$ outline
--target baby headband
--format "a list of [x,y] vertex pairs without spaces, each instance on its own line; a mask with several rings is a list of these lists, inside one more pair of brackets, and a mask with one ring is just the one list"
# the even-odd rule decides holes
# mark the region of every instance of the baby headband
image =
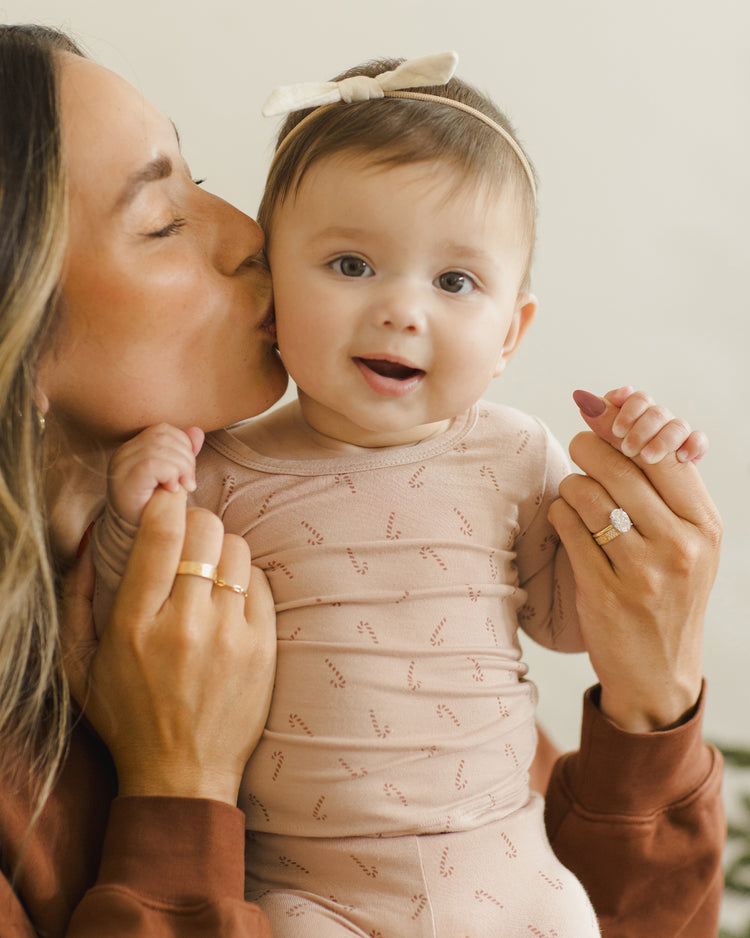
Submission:
[[[438,95],[403,90],[422,86],[445,85],[453,75],[459,59],[455,52],[445,52],[403,62],[395,69],[375,76],[357,75],[342,80],[317,83],[303,83],[278,87],[267,99],[262,109],[263,116],[278,116],[309,108],[331,107],[340,102],[349,103],[391,97],[437,102],[469,113],[500,134],[515,152],[527,176],[533,195],[536,200],[536,188],[533,171],[521,147],[509,132],[494,120],[478,110],[462,102]],[[276,151],[277,155],[313,114],[309,114],[298,123],[283,140]]]

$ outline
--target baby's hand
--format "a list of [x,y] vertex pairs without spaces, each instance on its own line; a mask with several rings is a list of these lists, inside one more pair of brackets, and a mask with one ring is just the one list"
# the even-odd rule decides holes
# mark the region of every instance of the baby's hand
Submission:
[[648,394],[628,386],[608,392],[603,398],[619,409],[612,425],[612,432],[618,440],[622,453],[630,458],[639,457],[642,462],[652,465],[659,462],[670,453],[674,453],[680,462],[698,462],[705,454],[708,448],[708,438],[700,431],[692,431],[686,421],[675,417],[666,407],[656,404]]
[[195,491],[195,458],[201,447],[205,435],[197,426],[184,431],[166,424],[160,424],[146,429],[121,446],[111,459],[108,482],[108,496],[115,513],[131,524],[138,524],[142,512],[156,489],[161,486],[170,491],[177,491],[181,485],[188,491]]

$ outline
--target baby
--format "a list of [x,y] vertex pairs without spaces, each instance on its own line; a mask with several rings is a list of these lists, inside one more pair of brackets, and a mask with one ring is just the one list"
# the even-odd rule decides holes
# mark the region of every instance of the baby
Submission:
[[[503,371],[533,319],[538,301],[528,289],[537,213],[534,172],[507,121],[490,100],[453,76],[453,54],[411,62],[372,62],[324,85],[279,90],[269,108],[293,110],[282,129],[259,215],[273,275],[280,354],[298,388],[298,400],[239,427],[209,435],[198,460],[196,502],[219,513],[227,529],[245,536],[275,595],[279,639],[277,680],[266,731],[246,770],[239,803],[248,816],[247,897],[267,911],[275,936],[544,936],[583,938],[600,934],[581,884],[558,862],[545,837],[541,798],[529,791],[528,770],[535,751],[535,687],[525,678],[517,627],[549,649],[585,651],[577,621],[573,575],[546,513],[569,467],[560,446],[538,419],[481,399],[489,383]],[[195,487],[193,460],[202,434],[160,426],[124,446],[111,465],[110,504],[94,536],[102,591],[116,587],[141,510],[157,485]],[[686,460],[702,455],[702,439],[678,427],[642,397],[613,391],[625,453],[678,451]],[[604,549],[631,526],[626,514],[618,511],[596,536]],[[242,585],[219,582],[216,586],[243,593]]]

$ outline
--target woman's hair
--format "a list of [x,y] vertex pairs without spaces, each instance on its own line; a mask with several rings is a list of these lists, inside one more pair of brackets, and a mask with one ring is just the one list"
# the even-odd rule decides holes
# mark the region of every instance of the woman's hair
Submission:
[[62,665],[54,565],[49,551],[42,479],[43,429],[35,402],[36,364],[50,334],[57,305],[66,239],[67,198],[58,99],[58,50],[83,54],[65,34],[45,27],[0,25],[0,773],[30,782],[37,813],[45,801],[64,754],[68,734],[69,698]]
[[[529,267],[535,238],[536,200],[525,169],[509,143],[495,130],[470,113],[440,102],[387,97],[363,102],[344,103],[293,112],[285,119],[277,138],[277,152],[271,167],[258,213],[258,221],[270,237],[272,230],[274,209],[297,191],[305,175],[314,164],[334,154],[348,153],[371,164],[384,166],[436,161],[455,167],[462,179],[470,183],[492,187],[509,185],[520,200],[522,221],[529,246]],[[454,77],[444,85],[408,89],[461,102],[488,116],[517,140],[516,135],[508,119],[489,98],[467,83]],[[333,79],[339,81],[357,75],[374,76],[396,68],[403,59],[378,59],[350,69]],[[306,123],[284,144],[285,139],[306,117]]]

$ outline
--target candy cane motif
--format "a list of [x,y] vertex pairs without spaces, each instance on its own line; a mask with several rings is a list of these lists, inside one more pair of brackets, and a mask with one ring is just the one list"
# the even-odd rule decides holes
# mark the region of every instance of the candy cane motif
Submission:
[[433,559],[442,569],[442,570],[447,572],[448,568],[445,562],[431,546],[423,546],[420,550],[419,554],[422,559]]
[[357,770],[353,769],[343,758],[339,758],[338,762],[352,778],[357,778],[366,776],[368,773],[366,769],[361,767]]
[[441,857],[439,870],[442,877],[447,878],[451,876],[455,869],[453,866],[448,864],[448,856],[449,848],[445,847],[442,853]]
[[484,890],[478,889],[475,892],[475,899],[481,903],[487,901],[495,905],[499,908],[504,908],[504,905],[492,895]]
[[467,660],[473,664],[472,679],[478,683],[485,682],[484,673],[479,662],[475,657],[467,656]]
[[513,859],[517,858],[518,854],[517,848],[514,845],[508,836],[502,831],[500,835],[506,846],[505,853],[506,857]]
[[272,758],[276,760],[274,770],[272,776],[272,780],[276,781],[278,777],[285,760],[284,753],[279,750],[272,753]]
[[424,464],[409,478],[408,483],[411,488],[421,488],[424,484],[420,477],[424,473],[425,469]]
[[308,532],[307,543],[312,546],[320,546],[324,541],[323,536],[311,525],[307,522],[303,521],[299,524]]
[[369,714],[374,731],[379,738],[384,739],[391,733],[391,729],[389,725],[385,724],[382,729],[376,717],[374,710],[370,709]]
[[560,891],[564,889],[562,881],[556,877],[553,879],[551,878],[541,870],[537,870],[539,874],[545,882],[557,891]]
[[314,734],[298,714],[294,713],[289,715],[289,724],[291,728],[299,727],[306,736],[314,737]]
[[327,814],[322,813],[322,809],[325,799],[326,795],[321,795],[315,805],[312,813],[313,819],[321,821],[325,821],[327,818]]
[[265,514],[267,510],[269,505],[273,498],[275,493],[270,493],[272,494],[267,495],[260,507],[257,513],[257,517],[260,518]]
[[360,869],[363,872],[369,877],[374,878],[378,877],[378,871],[376,867],[372,866],[368,867],[358,858],[354,855],[350,855],[350,859],[352,859]]
[[385,783],[383,787],[386,796],[396,798],[404,807],[408,807],[408,802],[402,792],[395,786],[389,783]]
[[465,536],[471,538],[473,534],[473,529],[469,521],[463,513],[458,508],[454,507],[453,512],[458,516],[460,524],[460,531]]
[[357,627],[357,631],[362,635],[366,635],[369,637],[373,644],[378,644],[378,640],[375,632],[368,622],[360,621]]
[[364,575],[368,572],[368,565],[367,561],[358,561],[355,556],[351,548],[347,548],[346,551],[350,561],[357,574]]
[[410,691],[418,691],[422,685],[422,681],[415,681],[414,674],[416,664],[415,660],[411,660],[409,666],[407,680]]
[[444,616],[440,621],[430,637],[430,641],[431,645],[436,646],[442,645],[444,640],[440,635],[443,628],[446,623],[446,619]]
[[459,720],[451,709],[446,704],[438,704],[437,709],[437,715],[441,718],[448,717],[453,723],[458,728],[461,724]]
[[334,476],[334,483],[346,485],[349,490],[351,494],[356,494],[356,489],[350,475],[346,473],[342,473]]
[[480,469],[480,477],[489,479],[496,492],[501,491],[494,471],[491,466],[483,465]]
[[270,817],[269,813],[263,804],[259,800],[257,797],[249,793],[246,798],[248,804],[258,809],[263,815],[266,822],[270,822]]
[[278,859],[282,866],[284,866],[288,868],[292,868],[306,875],[310,875],[310,871],[303,866],[296,862],[285,856],[280,856]]
[[329,658],[325,658],[325,663],[329,668],[333,675],[330,680],[329,683],[337,689],[343,689],[346,685],[346,681],[339,669],[337,668]]

